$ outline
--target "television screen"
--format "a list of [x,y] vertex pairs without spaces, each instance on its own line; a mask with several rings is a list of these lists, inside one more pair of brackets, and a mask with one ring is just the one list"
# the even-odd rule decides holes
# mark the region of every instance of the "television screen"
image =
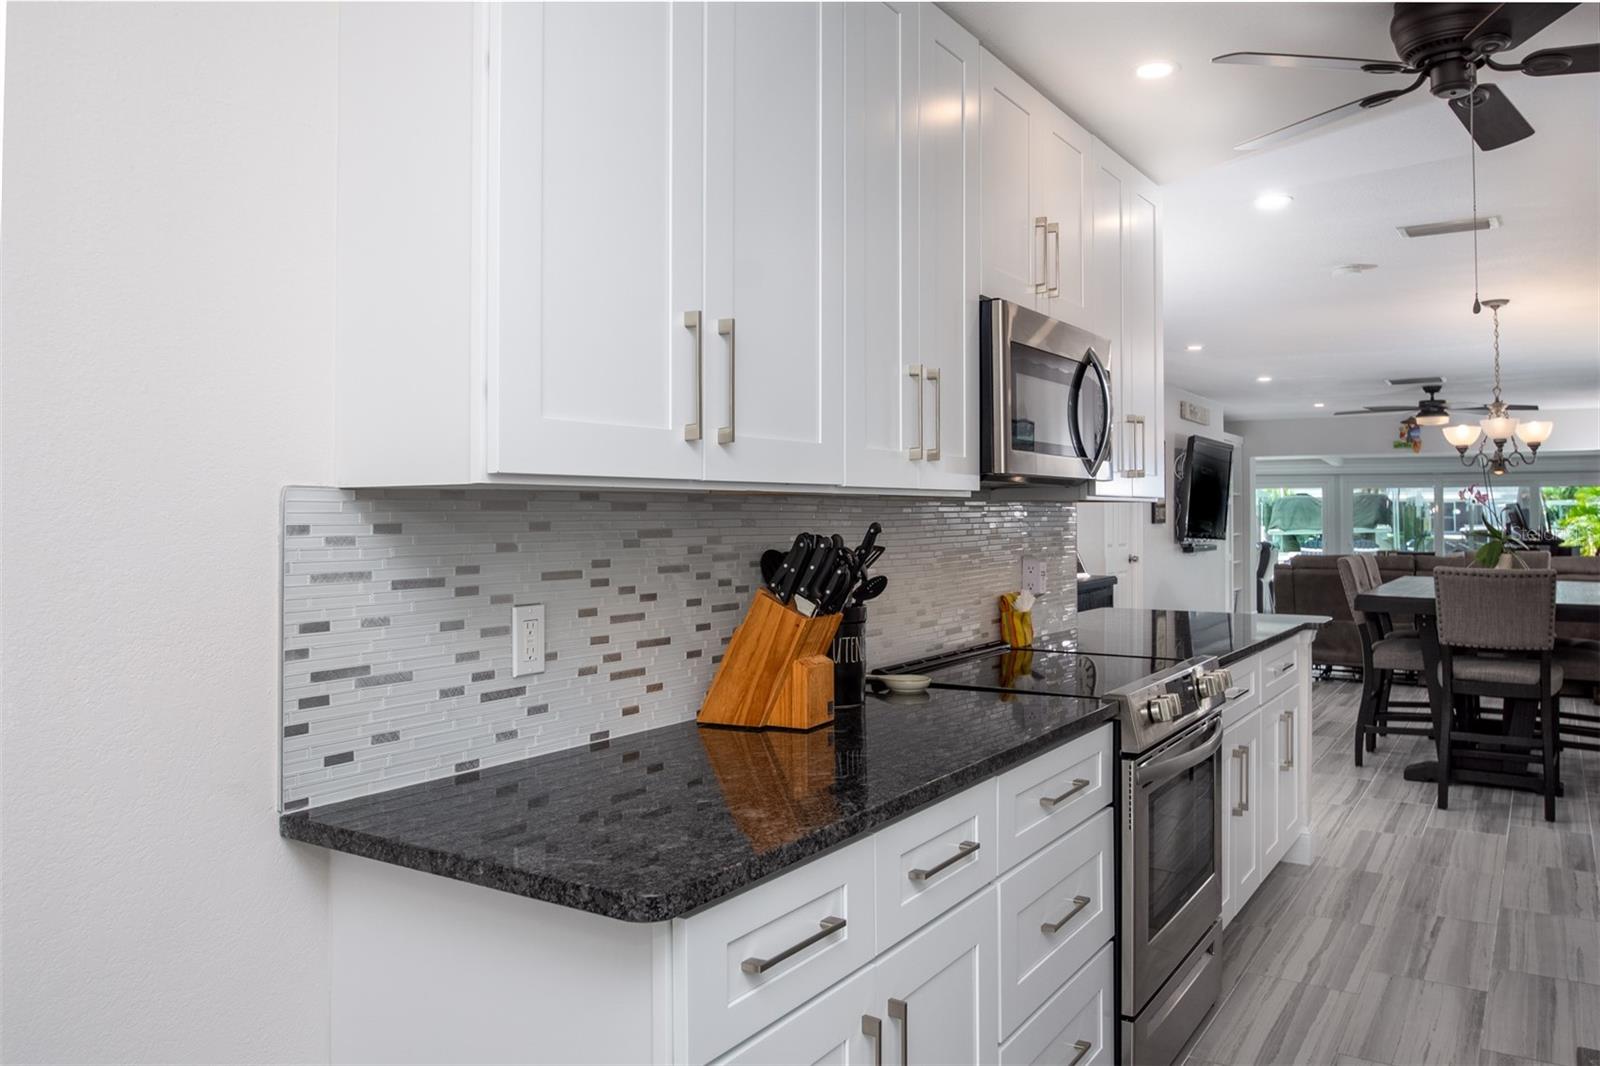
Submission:
[[1231,476],[1232,445],[1197,435],[1188,438],[1179,504],[1181,511],[1177,532],[1182,540],[1221,540],[1226,537]]

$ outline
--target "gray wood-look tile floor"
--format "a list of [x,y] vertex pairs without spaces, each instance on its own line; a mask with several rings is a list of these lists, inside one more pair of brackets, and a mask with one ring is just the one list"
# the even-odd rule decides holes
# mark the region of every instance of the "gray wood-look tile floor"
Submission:
[[1561,762],[1566,795],[1558,801],[1556,823],[1544,823],[1540,796],[1505,790],[1454,786],[1448,811],[1436,810],[1434,785],[1405,782],[1402,767],[1431,755],[1426,738],[1386,737],[1360,768],[1353,765],[1353,734],[1359,684],[1321,680],[1314,685],[1314,768],[1312,782],[1317,858],[1311,867],[1280,863],[1224,934],[1224,998],[1188,1052],[1189,1066],[1264,1064],[1511,1066],[1580,1066],[1600,1060],[1600,958],[1600,753],[1566,751]]

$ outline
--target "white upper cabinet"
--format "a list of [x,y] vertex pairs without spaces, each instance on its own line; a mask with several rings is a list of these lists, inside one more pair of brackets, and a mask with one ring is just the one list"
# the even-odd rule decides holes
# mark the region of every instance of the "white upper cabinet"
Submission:
[[976,40],[939,9],[927,4],[865,3],[846,7],[846,200],[845,483],[851,486],[972,491],[978,487],[977,330],[979,205],[978,52]]
[[684,428],[697,420],[697,330],[684,326],[684,313],[703,307],[704,231],[700,224],[702,164],[702,6],[689,4],[514,4],[498,9],[498,159],[490,158],[493,209],[489,225],[488,466],[491,473],[698,479],[707,445]]
[[982,52],[983,295],[1010,300],[1075,325],[1084,325],[1089,311],[1091,247],[1090,176],[1091,137],[1084,130],[988,52]]
[[1110,362],[1113,384],[1114,429],[1111,456],[1093,490],[1097,497],[1163,499],[1165,482],[1164,383],[1162,336],[1161,220],[1159,194],[1152,183],[1099,141],[1093,143],[1089,184],[1092,207],[1092,249],[1089,284],[1092,329],[1111,342]]
[[844,153],[844,12],[841,4],[710,4],[706,36],[706,277],[704,334],[705,476],[710,480],[838,484],[842,476]]

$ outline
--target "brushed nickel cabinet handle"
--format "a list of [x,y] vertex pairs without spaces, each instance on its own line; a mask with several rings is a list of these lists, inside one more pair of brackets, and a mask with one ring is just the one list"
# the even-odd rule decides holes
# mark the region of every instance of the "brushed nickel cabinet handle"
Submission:
[[1047,287],[1046,296],[1055,297],[1060,296],[1061,272],[1061,250],[1060,227],[1058,222],[1049,222],[1046,227],[1046,254],[1048,258],[1048,244],[1050,237],[1055,237],[1055,272],[1056,282],[1054,286]]
[[1232,756],[1240,767],[1238,795],[1241,801],[1232,806],[1232,816],[1241,817],[1249,810],[1247,793],[1248,783],[1248,768],[1246,760],[1248,756],[1248,746],[1240,746],[1233,749]]
[[684,426],[684,440],[691,442],[700,440],[702,436],[703,406],[703,336],[701,328],[701,311],[684,311],[683,326],[694,334],[694,367],[695,419]]
[[1090,786],[1091,780],[1078,778],[1073,780],[1071,787],[1060,795],[1040,797],[1039,802],[1044,809],[1051,810],[1082,790]]
[[727,336],[728,358],[728,425],[718,428],[718,443],[724,445],[731,443],[735,440],[735,383],[736,351],[735,320],[732,318],[718,319],[717,327],[719,335]]
[[883,1066],[882,1035],[882,1020],[869,1014],[863,1014],[861,1021],[863,1034],[874,1042],[874,1066]]
[[744,959],[741,963],[741,970],[748,974],[759,975],[827,937],[833,933],[846,927],[846,919],[834,916],[821,918],[819,931],[805,938],[779,953],[768,958],[752,957]]
[[916,427],[916,444],[910,448],[908,458],[913,461],[924,459],[923,419],[923,383],[924,367],[920,364],[911,364],[908,369],[908,375],[915,381],[916,411],[915,417]]
[[1141,478],[1145,476],[1144,459],[1144,420],[1142,416],[1130,414],[1125,416],[1124,427],[1124,439],[1130,442],[1129,452],[1131,457],[1131,463],[1121,471],[1126,478]]
[[1088,1054],[1094,1045],[1090,1041],[1080,1040],[1073,1043],[1073,1048],[1078,1053],[1068,1062],[1067,1066],[1077,1066]]
[[924,380],[932,383],[934,408],[933,440],[931,446],[927,447],[924,452],[926,460],[935,461],[940,459],[940,444],[942,433],[942,381],[940,369],[933,367],[927,367],[924,372]]
[[887,1013],[889,1018],[900,1023],[900,1041],[901,1051],[900,1060],[901,1066],[910,1066],[909,1053],[909,1031],[908,1008],[907,1001],[891,998],[887,1002]]
[[971,840],[961,842],[957,847],[957,853],[941,861],[928,868],[915,868],[908,871],[907,875],[910,880],[916,882],[927,881],[947,868],[979,850],[980,844]]
[[1286,741],[1285,745],[1286,757],[1280,764],[1280,770],[1286,771],[1294,768],[1295,764],[1294,757],[1295,735],[1295,717],[1293,711],[1284,711],[1280,717],[1280,724],[1286,726]]
[[1067,914],[1057,921],[1053,922],[1046,922],[1041,924],[1041,931],[1046,934],[1054,934],[1066,925],[1084,909],[1091,901],[1090,897],[1079,895],[1073,898],[1073,907]]
[[1039,273],[1044,275],[1044,280],[1035,281],[1033,288],[1035,294],[1045,294],[1048,290],[1048,218],[1043,216],[1039,216],[1034,219],[1034,236],[1038,239],[1039,255],[1034,264],[1040,268]]

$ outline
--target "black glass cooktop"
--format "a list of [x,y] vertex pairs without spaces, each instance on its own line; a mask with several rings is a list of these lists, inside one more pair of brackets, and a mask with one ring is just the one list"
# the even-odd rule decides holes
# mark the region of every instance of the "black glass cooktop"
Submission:
[[985,652],[951,662],[923,662],[914,671],[927,674],[938,687],[1002,690],[1054,695],[1096,697],[1134,684],[1155,673],[1178,665],[1182,660],[1158,657],[1122,656],[1065,651],[1004,649]]

